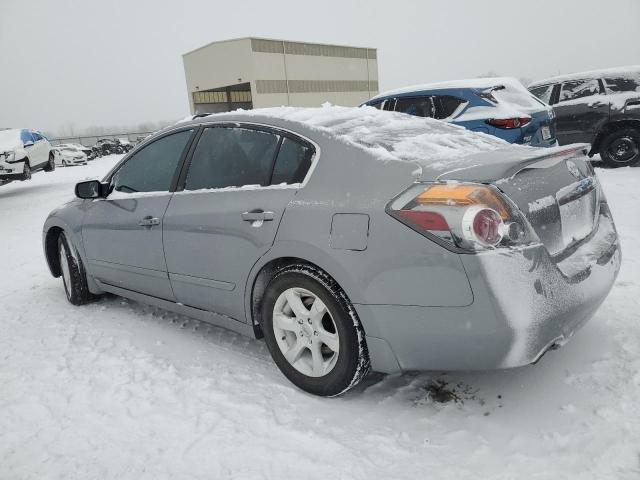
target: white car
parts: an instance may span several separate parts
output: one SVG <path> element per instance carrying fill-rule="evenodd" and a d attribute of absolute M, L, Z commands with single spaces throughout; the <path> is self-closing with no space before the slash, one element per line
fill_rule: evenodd
<path fill-rule="evenodd" d="M 4 181 L 21 180 L 29 180 L 33 172 L 38 170 L 51 171 L 55 169 L 55 162 L 49 141 L 39 132 L 27 129 L 7 129 L 0 131 L 0 180 Z"/>
<path fill-rule="evenodd" d="M 75 145 L 66 144 L 64 145 L 60 145 L 53 147 L 52 152 L 53 152 L 56 165 L 61 166 L 86 165 L 88 160 L 87 155 L 84 151 Z"/>

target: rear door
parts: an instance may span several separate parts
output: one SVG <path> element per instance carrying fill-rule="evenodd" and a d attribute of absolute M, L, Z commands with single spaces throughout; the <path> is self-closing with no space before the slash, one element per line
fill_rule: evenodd
<path fill-rule="evenodd" d="M 599 79 L 583 79 L 563 82 L 560 88 L 558 103 L 553 106 L 557 117 L 556 123 L 558 140 L 561 145 L 580 142 L 591 143 L 598 126 L 607 121 L 609 117 L 609 103 L 604 95 L 604 89 Z"/>
<path fill-rule="evenodd" d="M 118 287 L 173 301 L 162 245 L 162 219 L 171 198 L 172 185 L 177 179 L 178 168 L 194 133 L 194 129 L 188 129 L 161 137 L 135 153 L 119 166 L 110 179 L 111 192 L 106 198 L 87 202 L 82 233 L 90 273 L 100 281 Z"/>
<path fill-rule="evenodd" d="M 175 193 L 164 217 L 164 248 L 170 280 L 177 301 L 186 305 L 219 313 L 245 322 L 244 295 L 249 272 L 258 259 L 272 247 L 283 212 L 300 187 L 310 168 L 315 149 L 311 143 L 278 131 L 268 130 L 252 126 L 211 126 L 203 129 L 195 147 L 184 181 L 184 189 Z"/>

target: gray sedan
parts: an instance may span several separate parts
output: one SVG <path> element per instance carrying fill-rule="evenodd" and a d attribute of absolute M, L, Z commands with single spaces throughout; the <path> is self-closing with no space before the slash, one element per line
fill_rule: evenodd
<path fill-rule="evenodd" d="M 329 107 L 318 109 L 284 108 L 214 115 L 175 125 L 147 139 L 126 156 L 104 179 L 78 183 L 75 199 L 52 212 L 44 224 L 44 253 L 53 276 L 62 278 L 68 301 L 79 306 L 106 292 L 155 305 L 258 338 L 264 337 L 275 363 L 291 382 L 310 393 L 335 396 L 355 386 L 371 369 L 388 373 L 409 370 L 467 370 L 515 367 L 536 362 L 546 351 L 564 344 L 604 301 L 618 273 L 621 258 L 618 238 L 607 201 L 582 146 L 542 149 L 516 146 L 442 122 L 375 110 Z"/>

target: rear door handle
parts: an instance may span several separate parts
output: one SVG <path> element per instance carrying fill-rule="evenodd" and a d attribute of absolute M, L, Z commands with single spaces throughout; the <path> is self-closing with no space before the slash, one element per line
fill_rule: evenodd
<path fill-rule="evenodd" d="M 273 221 L 275 216 L 273 211 L 265 211 L 257 209 L 257 210 L 248 211 L 241 214 L 242 219 L 249 222 L 262 221 Z"/>
<path fill-rule="evenodd" d="M 138 222 L 138 225 L 147 227 L 148 226 L 150 227 L 153 226 L 161 224 L 159 218 L 150 216 L 146 216 Z"/>

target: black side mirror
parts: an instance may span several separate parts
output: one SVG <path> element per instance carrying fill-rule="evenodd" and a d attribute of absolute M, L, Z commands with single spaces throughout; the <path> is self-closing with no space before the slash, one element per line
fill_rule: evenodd
<path fill-rule="evenodd" d="M 26 148 L 31 147 L 35 144 L 34 143 L 33 141 L 27 141 L 23 143 L 23 146 Z"/>
<path fill-rule="evenodd" d="M 92 199 L 104 197 L 107 189 L 100 181 L 96 180 L 86 181 L 77 183 L 75 187 L 75 194 L 78 198 L 85 199 Z"/>

